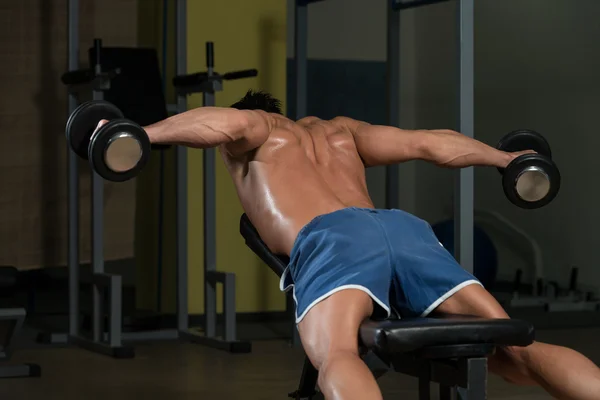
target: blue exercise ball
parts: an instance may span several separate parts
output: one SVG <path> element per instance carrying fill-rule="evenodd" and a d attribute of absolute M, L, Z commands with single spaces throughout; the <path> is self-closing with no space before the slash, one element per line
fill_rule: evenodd
<path fill-rule="evenodd" d="M 488 290 L 492 289 L 496 281 L 498 266 L 497 250 L 492 240 L 481 227 L 474 225 L 474 275 L 484 286 Z M 434 232 L 441 244 L 454 256 L 454 220 L 446 220 L 432 226 Z"/>

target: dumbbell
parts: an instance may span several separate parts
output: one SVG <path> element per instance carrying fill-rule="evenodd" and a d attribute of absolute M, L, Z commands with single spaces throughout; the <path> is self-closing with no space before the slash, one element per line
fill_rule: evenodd
<path fill-rule="evenodd" d="M 507 167 L 498 169 L 502 176 L 502 184 L 506 197 L 516 206 L 526 209 L 534 209 L 542 207 L 551 202 L 558 194 L 561 182 L 561 176 L 558 168 L 552 160 L 550 145 L 542 135 L 532 130 L 516 130 L 504 136 L 497 145 L 498 149 L 507 152 L 513 152 L 527 150 L 532 150 L 537 153 L 522 155 L 511 161 Z"/>
<path fill-rule="evenodd" d="M 66 126 L 66 138 L 72 150 L 81 158 L 88 159 L 92 170 L 108 181 L 122 182 L 137 176 L 147 163 L 149 159 L 151 148 L 150 140 L 142 127 L 132 121 L 125 119 L 121 111 L 111 103 L 100 100 L 94 100 L 82 104 L 75 109 L 68 119 Z M 96 130 L 98 123 L 104 119 L 110 121 Z"/>

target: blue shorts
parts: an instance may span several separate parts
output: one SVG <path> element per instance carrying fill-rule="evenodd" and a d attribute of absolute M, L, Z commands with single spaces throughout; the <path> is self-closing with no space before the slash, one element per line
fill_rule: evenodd
<path fill-rule="evenodd" d="M 379 307 L 375 307 L 374 316 L 390 317 L 392 312 L 399 317 L 426 316 L 450 296 L 470 284 L 481 284 L 474 276 L 461 267 L 453 257 L 440 243 L 427 222 L 401 210 L 382 210 L 359 208 L 348 208 L 316 217 L 299 231 L 290 256 L 290 262 L 281 278 L 280 287 L 282 291 L 292 290 L 296 304 L 296 323 L 300 322 L 311 308 L 334 293 L 346 289 L 357 289 L 366 292 Z"/>

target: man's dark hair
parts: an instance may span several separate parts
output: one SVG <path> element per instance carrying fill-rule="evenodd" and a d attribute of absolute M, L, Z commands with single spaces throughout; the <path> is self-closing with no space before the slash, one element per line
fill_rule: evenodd
<path fill-rule="evenodd" d="M 249 90 L 244 97 L 232 105 L 231 108 L 252 110 L 257 109 L 272 113 L 282 114 L 281 107 L 281 101 L 277 99 L 267 92 Z"/>

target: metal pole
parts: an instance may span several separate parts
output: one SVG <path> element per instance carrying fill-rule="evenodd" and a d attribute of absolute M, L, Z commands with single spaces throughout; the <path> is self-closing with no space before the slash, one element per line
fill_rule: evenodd
<path fill-rule="evenodd" d="M 466 136 L 474 137 L 474 0 L 459 0 L 458 18 L 459 48 L 459 131 Z M 457 259 L 467 271 L 473 272 L 473 241 L 474 219 L 474 174 L 473 167 L 457 170 L 455 185 L 455 254 Z"/>
<path fill-rule="evenodd" d="M 216 271 L 216 188 L 215 165 L 216 158 L 214 148 L 207 148 L 203 150 L 203 176 L 204 186 L 203 190 L 204 246 L 205 314 L 205 334 L 208 338 L 216 336 L 216 316 L 217 312 L 216 297 L 216 280 L 211 279 L 211 272 Z M 206 49 L 207 74 L 210 78 L 214 73 L 214 48 L 212 42 L 206 42 Z M 203 106 L 207 107 L 211 107 L 215 106 L 215 92 L 212 90 L 203 92 Z"/>
<path fill-rule="evenodd" d="M 307 5 L 296 1 L 295 14 L 295 62 L 296 84 L 296 112 L 295 119 L 298 120 L 307 116 L 307 51 L 308 47 L 307 26 L 308 22 Z"/>
<path fill-rule="evenodd" d="M 93 274 L 99 274 L 104 273 L 104 208 L 103 200 L 104 198 L 104 181 L 96 172 L 92 171 L 92 193 L 91 200 L 92 216 L 91 220 L 92 256 L 92 270 Z M 93 283 L 93 313 L 92 332 L 94 341 L 100 341 L 102 336 L 102 319 L 101 310 L 102 304 L 101 287 Z M 100 39 L 94 39 L 94 47 L 96 54 L 95 74 L 98 75 L 102 72 L 100 53 L 102 44 Z M 93 100 L 102 100 L 104 96 L 102 91 L 98 90 L 93 90 Z"/>
<path fill-rule="evenodd" d="M 188 257 L 187 248 L 188 244 L 187 225 L 188 214 L 187 209 L 187 149 L 183 146 L 177 146 L 176 151 L 176 238 L 177 254 L 176 258 L 177 268 L 177 327 L 179 331 L 187 331 L 189 326 L 188 315 Z M 187 22 L 186 18 L 187 10 L 187 0 L 177 0 L 176 21 L 176 43 L 177 75 L 185 75 L 187 71 Z M 187 108 L 187 98 L 185 94 L 177 95 L 177 112 L 185 112 Z"/>
<path fill-rule="evenodd" d="M 77 337 L 79 330 L 79 252 L 79 180 L 77 160 L 77 156 L 67 144 L 68 164 L 68 263 L 69 287 L 69 335 Z M 68 5 L 68 66 L 70 71 L 79 69 L 79 0 L 69 0 Z M 68 99 L 69 114 L 72 113 L 77 106 L 77 99 L 75 95 L 70 92 Z"/>
<path fill-rule="evenodd" d="M 388 122 L 390 126 L 400 127 L 400 25 L 400 12 L 396 11 L 390 6 L 387 11 L 388 15 L 387 46 L 387 87 L 388 109 Z M 386 197 L 385 204 L 386 208 L 390 209 L 399 207 L 399 181 L 400 177 L 399 164 L 386 166 L 386 182 L 385 189 Z"/>
<path fill-rule="evenodd" d="M 308 2 L 297 0 L 293 2 L 295 7 L 294 12 L 294 49 L 295 53 L 294 60 L 296 90 L 295 105 L 295 121 L 307 116 L 307 82 L 308 36 Z M 295 322 L 295 302 L 288 298 L 286 305 L 286 311 L 291 317 L 294 322 L 292 324 L 291 345 L 297 347 L 301 345 L 298 331 Z"/>

